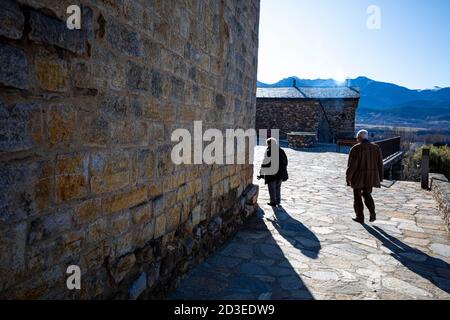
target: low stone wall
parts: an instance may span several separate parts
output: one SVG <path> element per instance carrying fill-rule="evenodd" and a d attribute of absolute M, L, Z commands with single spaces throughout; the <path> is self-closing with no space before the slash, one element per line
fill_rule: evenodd
<path fill-rule="evenodd" d="M 440 174 L 435 174 L 431 173 L 430 176 L 430 182 L 431 190 L 438 203 L 442 218 L 446 221 L 447 225 L 447 231 L 450 231 L 450 183 L 444 175 Z"/>
<path fill-rule="evenodd" d="M 288 133 L 288 144 L 290 148 L 309 148 L 313 146 L 317 141 L 317 135 L 314 133 Z"/>

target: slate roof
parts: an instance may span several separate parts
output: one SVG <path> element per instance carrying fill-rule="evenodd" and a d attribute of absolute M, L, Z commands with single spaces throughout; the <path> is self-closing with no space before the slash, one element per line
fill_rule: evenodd
<path fill-rule="evenodd" d="M 291 98 L 296 99 L 301 98 L 305 98 L 305 97 L 300 91 L 293 87 L 278 87 L 274 88 L 257 88 L 257 98 Z"/>
<path fill-rule="evenodd" d="M 272 98 L 295 99 L 309 98 L 318 99 L 356 99 L 360 97 L 359 92 L 355 89 L 347 87 L 278 87 L 273 88 L 257 88 L 257 98 Z"/>

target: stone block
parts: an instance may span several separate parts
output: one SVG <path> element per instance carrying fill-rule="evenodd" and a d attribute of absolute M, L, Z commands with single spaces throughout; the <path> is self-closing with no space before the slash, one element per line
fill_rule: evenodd
<path fill-rule="evenodd" d="M 88 184 L 87 180 L 88 170 L 88 158 L 86 154 L 80 153 L 70 154 L 58 156 L 56 166 L 56 202 L 62 202 L 86 196 L 88 192 Z"/>
<path fill-rule="evenodd" d="M 139 263 L 146 263 L 151 262 L 153 261 L 155 257 L 153 245 L 149 244 L 150 245 L 146 245 L 144 248 L 137 250 L 136 256 L 138 264 Z"/>
<path fill-rule="evenodd" d="M 0 223 L 5 223 L 9 224 L 14 223 L 31 216 L 48 207 L 52 203 L 53 197 L 52 193 L 46 193 L 46 191 L 53 191 L 53 178 L 49 177 L 53 175 L 53 163 L 45 160 L 39 160 L 32 162 L 17 164 L 13 162 L 7 163 L 0 165 L 0 175 L 3 179 L 0 179 L 0 206 L 3 210 L 0 210 Z"/>
<path fill-rule="evenodd" d="M 166 219 L 166 230 L 165 228 L 166 234 L 170 232 L 175 231 L 180 223 L 181 213 L 181 207 L 179 206 L 174 206 L 174 207 L 166 209 L 167 218 Z"/>
<path fill-rule="evenodd" d="M 256 207 L 255 205 L 247 204 L 244 207 L 244 211 L 245 217 L 249 217 L 251 215 L 256 212 Z"/>
<path fill-rule="evenodd" d="M 65 91 L 66 87 L 66 82 L 67 74 L 65 69 L 59 64 L 55 62 L 44 60 L 38 60 L 35 65 L 36 76 L 38 80 L 40 88 L 47 91 Z"/>
<path fill-rule="evenodd" d="M 142 150 L 138 152 L 137 165 L 138 173 L 137 171 L 138 177 L 138 183 L 141 183 L 146 182 L 150 180 L 154 177 L 155 172 L 155 168 L 154 151 L 148 150 Z"/>
<path fill-rule="evenodd" d="M 220 230 L 222 226 L 222 219 L 219 217 L 217 216 L 213 218 L 208 225 L 207 229 L 209 234 L 213 235 L 217 234 Z"/>
<path fill-rule="evenodd" d="M 84 230 L 77 230 L 75 231 L 70 231 L 62 235 L 63 256 L 64 254 L 65 259 L 69 258 L 73 259 L 75 257 L 79 257 L 85 238 L 85 234 Z"/>
<path fill-rule="evenodd" d="M 110 223 L 109 230 L 108 230 L 110 235 L 113 236 L 119 235 L 125 232 L 129 229 L 130 225 L 130 215 L 128 211 L 126 211 L 118 214 L 111 218 Z"/>
<path fill-rule="evenodd" d="M 189 256 L 190 255 L 192 254 L 194 246 L 194 241 L 192 237 L 189 237 L 185 239 L 183 245 L 185 252 L 185 254 Z"/>
<path fill-rule="evenodd" d="M 31 73 L 29 64 L 27 59 L 24 54 L 21 50 L 2 43 L 0 43 L 0 65 L 2 66 L 0 70 L 0 83 L 4 85 L 20 89 L 29 89 L 30 77 Z"/>
<path fill-rule="evenodd" d="M 121 172 L 130 170 L 130 158 L 128 152 L 124 151 L 123 152 L 117 151 L 100 151 L 91 154 L 90 158 L 89 173 L 93 176 L 105 176 Z"/>
<path fill-rule="evenodd" d="M 291 132 L 287 134 L 288 138 L 288 143 L 290 148 L 309 148 L 313 146 L 317 141 L 317 134 L 313 132 Z"/>
<path fill-rule="evenodd" d="M 157 123 L 171 123 L 174 121 L 176 113 L 176 105 L 169 103 L 161 103 L 155 100 L 153 100 L 144 106 L 144 118 L 151 120 Z"/>
<path fill-rule="evenodd" d="M 226 100 L 225 96 L 221 94 L 217 94 L 215 98 L 215 107 L 220 110 L 224 110 L 226 106 Z"/>
<path fill-rule="evenodd" d="M 86 241 L 89 243 L 98 243 L 103 240 L 108 236 L 108 226 L 107 221 L 105 218 L 101 218 L 99 219 L 98 219 L 94 222 L 88 225 L 86 233 Z"/>
<path fill-rule="evenodd" d="M 153 219 L 145 223 L 138 225 L 138 229 L 134 231 L 134 236 L 133 240 L 136 245 L 141 246 L 148 242 L 150 240 L 154 238 L 155 224 L 155 220 Z"/>
<path fill-rule="evenodd" d="M 129 172 L 119 172 L 108 175 L 100 176 L 95 176 L 91 178 L 90 183 L 91 188 L 92 192 L 98 194 L 105 193 L 124 188 L 129 185 L 130 176 L 129 178 Z"/>
<path fill-rule="evenodd" d="M 156 217 L 155 223 L 155 227 L 154 238 L 158 238 L 166 234 L 166 217 L 163 213 L 162 215 Z"/>
<path fill-rule="evenodd" d="M 125 120 L 129 117 L 130 113 L 129 101 L 127 97 L 114 92 L 109 92 L 100 98 L 100 109 L 102 113 L 110 120 Z"/>
<path fill-rule="evenodd" d="M 25 251 L 27 235 L 27 223 L 21 223 L 0 232 L 0 292 L 8 286 L 13 283 L 16 274 L 19 274 L 25 270 Z"/>
<path fill-rule="evenodd" d="M 106 38 L 110 46 L 120 52 L 126 55 L 131 56 L 140 56 L 142 53 L 142 44 L 140 36 L 135 32 L 130 29 L 126 26 L 111 20 L 106 23 Z"/>
<path fill-rule="evenodd" d="M 142 272 L 140 275 L 131 285 L 128 292 L 129 296 L 129 299 L 134 300 L 135 300 L 144 292 L 147 287 L 147 276 L 145 272 Z"/>
<path fill-rule="evenodd" d="M 49 107 L 48 115 L 47 120 L 47 128 L 48 142 L 50 147 L 68 146 L 72 143 L 75 138 L 78 129 L 77 124 L 77 114 L 75 110 L 72 106 L 68 105 L 64 105 L 54 104 Z"/>
<path fill-rule="evenodd" d="M 0 103 L 0 152 L 6 152 L 28 150 L 42 142 L 42 136 L 41 129 L 42 125 L 40 104 L 34 103 L 26 103 L 13 105 L 12 107 L 8 108 Z"/>
<path fill-rule="evenodd" d="M 44 240 L 59 234 L 70 229 L 71 227 L 71 218 L 73 213 L 74 212 L 70 209 L 56 211 L 53 215 L 43 218 L 38 218 L 30 222 L 30 226 L 27 241 L 28 244 L 32 244 L 36 241 Z"/>
<path fill-rule="evenodd" d="M 30 26 L 31 30 L 29 34 L 29 39 L 38 43 L 49 45 L 53 45 L 70 51 L 79 54 L 85 53 L 86 49 L 84 44 L 85 38 L 84 29 L 79 30 L 75 29 L 71 30 L 66 27 L 66 22 L 44 15 L 43 13 L 32 10 L 29 12 L 30 20 Z"/>
<path fill-rule="evenodd" d="M 73 174 L 82 174 L 87 175 L 88 163 L 89 159 L 87 153 L 71 153 L 67 154 L 57 155 L 56 168 L 56 175 Z"/>
<path fill-rule="evenodd" d="M 143 202 L 147 199 L 147 192 L 145 187 L 141 187 L 124 193 L 116 194 L 111 196 L 105 197 L 102 201 L 102 207 L 104 212 L 110 213 L 124 209 L 133 207 Z"/>
<path fill-rule="evenodd" d="M 83 260 L 86 267 L 86 268 L 95 269 L 100 268 L 103 264 L 106 257 L 105 252 L 103 245 L 99 245 L 91 249 L 86 250 L 86 252 L 82 253 Z"/>
<path fill-rule="evenodd" d="M 150 265 L 150 266 L 147 273 L 147 282 L 148 288 L 152 288 L 157 282 L 159 280 L 160 274 L 160 264 L 159 262 L 155 262 Z"/>
<path fill-rule="evenodd" d="M 127 85 L 130 89 L 148 91 L 150 90 L 152 76 L 149 69 L 143 66 L 133 62 L 129 61 L 127 64 L 127 70 L 126 77 Z"/>
<path fill-rule="evenodd" d="M 258 196 L 258 192 L 259 190 L 258 186 L 252 184 L 252 185 L 247 186 L 246 190 L 244 191 L 246 202 L 246 203 L 251 204 L 256 204 Z"/>
<path fill-rule="evenodd" d="M 164 195 L 164 207 L 166 210 L 169 209 L 173 208 L 176 205 L 177 201 L 177 193 L 176 191 L 172 191 L 170 192 L 166 192 Z"/>
<path fill-rule="evenodd" d="M 151 73 L 151 84 L 150 91 L 152 95 L 156 98 L 160 98 L 162 96 L 163 92 L 163 78 L 162 74 L 158 71 L 156 70 L 152 70 Z"/>
<path fill-rule="evenodd" d="M 202 216 L 201 217 L 202 209 L 201 205 L 197 205 L 191 212 L 188 220 L 187 221 L 186 227 L 188 232 L 192 232 L 195 227 L 200 223 Z"/>
<path fill-rule="evenodd" d="M 153 215 L 152 214 L 152 203 L 148 203 L 131 209 L 131 218 L 133 223 L 135 224 L 142 225 L 152 220 Z"/>
<path fill-rule="evenodd" d="M 76 60 L 71 63 L 70 73 L 73 85 L 78 88 L 91 88 L 95 87 L 93 79 L 93 73 L 92 69 L 93 69 L 91 64 L 83 60 Z"/>
<path fill-rule="evenodd" d="M 183 101 L 184 99 L 184 82 L 181 80 L 183 79 L 177 78 L 172 76 L 170 79 L 170 96 L 173 100 L 178 101 Z"/>
<path fill-rule="evenodd" d="M 80 133 L 81 139 L 84 144 L 95 145 L 106 145 L 110 141 L 111 135 L 111 125 L 104 116 L 99 116 L 84 118 L 80 125 L 81 125 Z"/>
<path fill-rule="evenodd" d="M 154 198 L 152 202 L 153 206 L 153 210 L 152 208 L 153 213 L 155 216 L 159 216 L 164 213 L 164 196 L 162 195 L 158 195 L 158 196 Z"/>
<path fill-rule="evenodd" d="M 2 8 L 0 12 L 0 24 L 1 26 L 0 31 L 0 35 L 8 38 L 15 39 L 19 39 L 22 37 L 24 26 L 24 16 L 22 12 L 16 2 L 11 0 L 2 0 L 1 4 Z"/>
<path fill-rule="evenodd" d="M 121 256 L 126 254 L 134 250 L 135 246 L 138 245 L 134 242 L 135 236 L 134 238 L 134 233 L 135 232 L 131 231 L 126 233 L 119 236 L 112 240 L 113 242 L 113 248 L 114 256 Z"/>
<path fill-rule="evenodd" d="M 135 265 L 136 259 L 135 255 L 132 253 L 119 258 L 115 264 L 110 269 L 110 273 L 116 283 L 118 283 L 122 281 L 125 277 L 132 269 Z"/>
<path fill-rule="evenodd" d="M 91 184 L 91 191 L 95 193 L 104 193 L 113 191 L 124 188 L 130 184 L 130 159 L 127 152 L 119 152 L 114 151 L 110 152 L 98 152 L 91 155 L 90 160 L 90 167 L 89 171 L 91 175 L 90 186 Z"/>

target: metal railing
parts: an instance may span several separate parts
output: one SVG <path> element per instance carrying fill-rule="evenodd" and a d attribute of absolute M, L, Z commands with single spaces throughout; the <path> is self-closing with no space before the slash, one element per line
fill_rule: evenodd
<path fill-rule="evenodd" d="M 394 176 L 401 177 L 401 161 L 403 156 L 403 152 L 401 150 L 401 137 L 397 137 L 391 138 L 379 141 L 373 142 L 380 147 L 382 153 L 384 170 L 385 172 L 385 178 L 389 180 L 393 180 Z"/>
<path fill-rule="evenodd" d="M 401 137 L 399 136 L 397 137 L 391 138 L 374 142 L 376 144 L 379 146 L 382 152 L 383 159 L 386 159 L 397 153 L 401 151 Z"/>

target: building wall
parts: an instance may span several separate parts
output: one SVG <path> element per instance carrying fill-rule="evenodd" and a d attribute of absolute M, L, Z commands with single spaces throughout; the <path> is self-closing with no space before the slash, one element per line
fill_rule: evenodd
<path fill-rule="evenodd" d="M 314 132 L 318 133 L 319 128 L 325 127 L 329 127 L 332 136 L 339 138 L 348 138 L 353 137 L 355 128 L 355 114 L 358 103 L 358 99 L 326 99 L 321 101 L 323 108 L 320 105 L 319 100 L 313 99 L 257 99 L 256 114 L 256 129 L 280 129 L 280 139 L 287 139 L 287 133 L 292 132 Z M 325 109 L 326 118 L 323 111 Z"/>
<path fill-rule="evenodd" d="M 320 108 L 318 101 L 307 99 L 257 99 L 256 116 L 256 129 L 279 129 L 280 139 L 287 139 L 287 133 L 299 131 L 310 132 L 317 132 L 320 121 L 323 116 L 323 113 Z"/>
<path fill-rule="evenodd" d="M 177 128 L 192 129 L 194 120 L 203 120 L 203 127 L 226 128 L 254 128 L 259 11 L 259 0 L 240 1 L 110 0 L 57 1 L 49 0 L 1 0 L 0 21 L 0 298 L 113 298 L 161 297 L 171 290 L 181 276 L 229 236 L 255 208 L 257 190 L 252 184 L 252 165 L 174 165 L 170 160 L 172 131 Z M 67 6 L 82 2 L 82 30 L 70 30 L 66 28 Z M 80 266 L 82 274 L 81 290 L 69 291 L 66 286 L 66 268 L 72 264 Z"/>
<path fill-rule="evenodd" d="M 341 138 L 354 138 L 355 130 L 355 118 L 359 100 L 357 99 L 326 99 L 321 101 L 325 111 L 331 127 L 332 131 L 336 137 Z"/>

